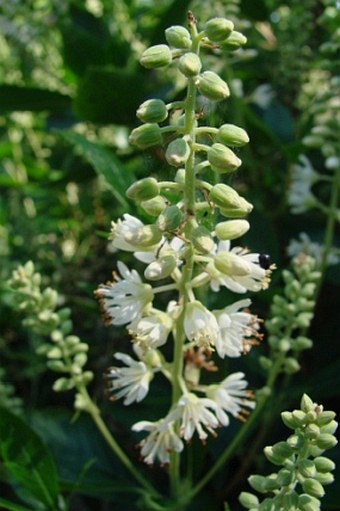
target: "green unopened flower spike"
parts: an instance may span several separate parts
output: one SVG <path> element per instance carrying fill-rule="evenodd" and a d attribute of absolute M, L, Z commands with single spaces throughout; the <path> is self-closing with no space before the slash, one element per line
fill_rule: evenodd
<path fill-rule="evenodd" d="M 214 143 L 209 149 L 207 154 L 209 163 L 210 163 L 212 170 L 221 173 L 226 173 L 234 171 L 241 165 L 241 161 L 235 154 L 232 150 L 220 143 Z"/>
<path fill-rule="evenodd" d="M 126 196 L 131 199 L 137 201 L 137 202 L 146 201 L 155 197 L 159 195 L 159 186 L 157 181 L 155 178 L 149 177 L 150 178 L 145 178 L 138 181 L 134 183 L 130 186 L 126 192 Z"/>
<path fill-rule="evenodd" d="M 129 142 L 134 145 L 135 145 L 140 149 L 146 149 L 153 146 L 162 144 L 163 140 L 160 128 L 158 124 L 152 123 L 147 123 L 136 128 L 132 131 L 129 137 Z"/>
<path fill-rule="evenodd" d="M 230 124 L 224 124 L 219 128 L 217 136 L 217 140 L 223 144 L 235 147 L 243 146 L 249 142 L 249 137 L 245 130 L 237 126 Z"/>
<path fill-rule="evenodd" d="M 189 31 L 185 27 L 176 25 L 170 27 L 165 30 L 165 38 L 169 45 L 175 48 L 184 49 L 190 49 L 192 44 L 191 37 Z"/>
<path fill-rule="evenodd" d="M 178 69 L 184 76 L 189 77 L 193 77 L 199 74 L 202 68 L 202 64 L 200 58 L 194 53 L 189 52 L 180 57 L 178 64 Z"/>
<path fill-rule="evenodd" d="M 252 212 L 253 206 L 238 194 L 234 189 L 227 185 L 222 183 L 217 184 L 213 186 L 213 187 L 209 193 L 209 200 L 217 206 L 225 210 L 230 209 L 235 209 L 244 210 L 246 214 Z"/>

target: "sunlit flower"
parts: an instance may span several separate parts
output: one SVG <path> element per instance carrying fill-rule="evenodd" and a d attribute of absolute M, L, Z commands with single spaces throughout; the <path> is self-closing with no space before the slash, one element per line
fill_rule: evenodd
<path fill-rule="evenodd" d="M 146 307 L 153 299 L 154 296 L 151 285 L 142 283 L 141 279 L 136 270 L 129 270 L 124 263 L 118 261 L 117 266 L 122 279 L 118 275 L 113 274 L 115 282 L 110 282 L 107 284 L 103 284 L 96 290 L 95 294 L 99 298 L 104 314 L 105 319 L 107 324 L 120 325 L 128 323 L 141 316 Z"/>
<path fill-rule="evenodd" d="M 219 335 L 219 329 L 217 321 L 214 315 L 200 302 L 196 300 L 186 305 L 184 321 L 184 330 L 188 340 L 193 341 L 196 346 L 209 347 L 214 345 Z"/>
<path fill-rule="evenodd" d="M 238 301 L 233 304 L 222 309 L 213 311 L 219 326 L 220 333 L 215 343 L 215 347 L 218 354 L 222 359 L 226 356 L 233 357 L 237 357 L 249 351 L 252 345 L 258 343 L 257 339 L 261 338 L 259 331 L 259 323 L 258 318 L 243 309 L 251 304 L 251 300 L 247 299 Z"/>
<path fill-rule="evenodd" d="M 137 432 L 144 431 L 150 431 L 149 435 L 140 442 L 141 450 L 141 454 L 147 464 L 153 465 L 157 458 L 162 465 L 170 462 L 170 454 L 173 452 L 181 452 L 183 449 L 183 443 L 174 430 L 174 422 L 166 417 L 155 422 L 145 421 L 140 421 L 132 426 L 132 430 Z"/>
<path fill-rule="evenodd" d="M 124 398 L 124 405 L 129 405 L 134 402 L 140 402 L 147 395 L 149 388 L 149 384 L 152 379 L 155 371 L 141 360 L 135 360 L 127 354 L 117 352 L 114 357 L 124 363 L 127 367 L 114 367 L 110 368 L 106 376 L 109 381 L 109 392 L 113 394 L 112 399 L 116 400 L 117 399 Z"/>
<path fill-rule="evenodd" d="M 246 390 L 247 382 L 243 379 L 245 375 L 241 371 L 230 375 L 218 384 L 209 386 L 206 392 L 207 397 L 216 404 L 215 413 L 219 421 L 223 426 L 227 426 L 230 422 L 228 414 L 230 414 L 239 419 L 244 420 L 243 416 L 248 414 L 249 412 L 242 407 L 246 407 L 251 409 L 255 408 L 255 403 L 252 399 L 252 393 L 248 390 Z"/>
<path fill-rule="evenodd" d="M 248 250 L 241 247 L 235 247 L 230 250 L 230 240 L 218 242 L 217 253 L 221 254 L 231 252 L 235 268 L 238 262 L 243 274 L 232 273 L 232 269 L 230 274 L 223 273 L 217 269 L 213 262 L 207 264 L 206 271 L 209 273 L 211 280 L 210 284 L 213 291 L 218 292 L 221 286 L 225 286 L 232 291 L 238 293 L 244 293 L 247 291 L 259 291 L 268 288 L 272 268 L 266 270 L 262 268 L 259 263 L 259 253 L 249 253 Z"/>
<path fill-rule="evenodd" d="M 181 422 L 180 429 L 180 434 L 186 441 L 190 441 L 195 431 L 196 431 L 199 436 L 200 440 L 204 441 L 208 436 L 207 431 L 215 435 L 214 429 L 218 427 L 219 423 L 213 411 L 217 410 L 217 405 L 213 400 L 206 398 L 200 398 L 192 393 L 187 393 L 181 397 L 174 409 L 168 416 L 175 419 L 179 418 Z"/>
<path fill-rule="evenodd" d="M 308 158 L 304 155 L 299 155 L 299 164 L 295 164 L 292 168 L 291 182 L 288 194 L 288 203 L 293 214 L 300 214 L 314 207 L 316 203 L 316 199 L 311 190 L 311 186 L 319 180 L 319 176 L 312 166 Z"/>
<path fill-rule="evenodd" d="M 160 347 L 166 343 L 169 334 L 173 326 L 173 322 L 169 315 L 161 311 L 153 309 L 151 313 L 147 316 L 144 316 L 133 321 L 128 327 L 129 332 L 134 339 L 134 341 L 144 349 Z"/>

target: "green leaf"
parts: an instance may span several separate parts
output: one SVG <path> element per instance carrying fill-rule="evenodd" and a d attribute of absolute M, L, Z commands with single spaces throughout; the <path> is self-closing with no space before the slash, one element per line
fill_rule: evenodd
<path fill-rule="evenodd" d="M 70 131 L 66 132 L 64 131 L 60 132 L 61 136 L 74 145 L 82 156 L 90 163 L 98 174 L 104 177 L 106 181 L 110 186 L 111 191 L 116 198 L 125 208 L 129 209 L 129 205 L 125 197 L 125 191 L 131 183 L 131 179 L 127 179 L 126 170 L 118 158 L 106 148 L 94 142 L 89 141 L 82 135 Z"/>
<path fill-rule="evenodd" d="M 110 66 L 102 67 L 94 66 L 87 69 L 83 79 L 80 83 L 77 96 L 74 102 L 74 107 L 77 114 L 81 119 L 89 120 L 93 122 L 110 123 L 125 125 L 133 125 L 136 120 L 136 110 L 140 104 L 148 94 L 148 87 L 150 87 L 150 78 L 146 79 L 143 70 L 139 70 L 135 72 L 128 71 Z"/>
<path fill-rule="evenodd" d="M 31 87 L 24 87 L 16 85 L 8 85 L 4 84 L 0 86 L 0 112 L 11 111 L 44 111 L 57 112 L 69 110 L 71 109 L 71 98 L 68 96 L 55 91 Z"/>
<path fill-rule="evenodd" d="M 0 498 L 0 505 L 4 510 L 15 511 L 34 511 L 30 508 L 24 507 L 14 503 L 6 500 L 7 499 Z"/>
<path fill-rule="evenodd" d="M 59 486 L 56 468 L 52 456 L 40 439 L 38 435 L 23 421 L 7 410 L 0 408 L 0 455 L 5 469 L 16 482 L 35 498 L 51 509 L 57 508 L 57 501 L 59 490 Z"/>

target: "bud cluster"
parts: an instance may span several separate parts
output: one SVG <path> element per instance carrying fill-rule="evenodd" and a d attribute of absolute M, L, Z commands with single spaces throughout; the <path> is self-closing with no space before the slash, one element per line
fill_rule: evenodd
<path fill-rule="evenodd" d="M 300 410 L 282 412 L 282 419 L 285 425 L 294 432 L 285 440 L 264 449 L 265 456 L 273 464 L 281 468 L 276 472 L 267 476 L 251 475 L 248 480 L 253 489 L 262 494 L 271 494 L 262 501 L 256 495 L 246 492 L 241 493 L 239 500 L 244 507 L 252 511 L 261 510 L 283 510 L 320 511 L 320 499 L 325 495 L 324 486 L 333 482 L 334 478 L 332 472 L 336 465 L 322 453 L 338 444 L 334 434 L 338 425 L 334 419 L 335 413 L 331 411 L 324 411 L 322 406 L 315 403 L 305 394 L 301 400 Z"/>
<path fill-rule="evenodd" d="M 271 308 L 271 317 L 265 321 L 265 327 L 269 334 L 268 343 L 271 349 L 270 357 L 261 357 L 260 362 L 265 371 L 270 371 L 278 356 L 282 359 L 280 370 L 287 374 L 293 374 L 300 369 L 298 358 L 301 352 L 312 347 L 312 341 L 305 334 L 309 327 L 313 317 L 313 312 L 315 305 L 315 291 L 321 276 L 315 260 L 305 254 L 301 254 L 293 260 L 293 271 L 284 270 L 282 274 L 284 285 L 282 294 L 274 296 Z"/>
<path fill-rule="evenodd" d="M 41 275 L 35 271 L 34 264 L 30 261 L 13 272 L 12 277 L 8 282 L 9 286 L 16 292 L 16 300 L 18 309 L 25 314 L 24 324 L 40 335 L 47 335 L 51 337 L 52 343 L 43 343 L 37 349 L 38 353 L 46 356 L 48 368 L 54 371 L 65 375 L 56 380 L 53 387 L 55 391 L 62 391 L 86 386 L 93 378 L 92 372 L 82 370 L 87 361 L 88 345 L 80 341 L 79 337 L 71 334 L 73 325 L 70 316 L 70 308 L 57 308 L 59 297 L 57 292 L 49 287 L 41 290 Z"/>

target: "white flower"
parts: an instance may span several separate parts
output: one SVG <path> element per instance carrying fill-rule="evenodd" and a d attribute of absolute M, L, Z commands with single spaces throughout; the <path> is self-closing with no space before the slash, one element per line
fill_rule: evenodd
<path fill-rule="evenodd" d="M 112 239 L 112 244 L 115 249 L 133 252 L 139 248 L 131 242 L 134 238 L 140 228 L 145 225 L 137 218 L 129 214 L 124 214 L 123 216 L 124 220 L 118 220 L 117 223 L 113 222 L 111 224 L 111 232 L 110 239 Z"/>
<path fill-rule="evenodd" d="M 299 234 L 299 239 L 292 239 L 289 244 L 287 249 L 287 253 L 290 257 L 294 257 L 302 253 L 303 253 L 312 257 L 319 263 L 323 260 L 322 259 L 324 247 L 317 242 L 313 242 L 310 238 L 306 233 L 303 232 Z M 330 265 L 338 264 L 340 261 L 340 257 L 331 249 L 328 255 L 327 260 L 327 264 Z"/>
<path fill-rule="evenodd" d="M 270 279 L 271 269 L 265 271 L 259 264 L 259 253 L 248 253 L 247 249 L 240 247 L 235 247 L 230 250 L 230 240 L 226 241 L 220 241 L 217 247 L 217 253 L 230 251 L 235 262 L 239 257 L 239 266 L 243 269 L 247 269 L 247 274 L 239 275 L 233 274 L 227 275 L 218 270 L 212 262 L 207 265 L 206 270 L 209 274 L 211 278 L 210 284 L 213 291 L 218 292 L 221 286 L 224 286 L 236 293 L 244 293 L 248 290 L 257 292 L 268 287 Z"/>
<path fill-rule="evenodd" d="M 185 311 L 184 324 L 184 330 L 187 338 L 198 346 L 207 347 L 214 345 L 219 335 L 219 327 L 215 316 L 199 301 L 196 300 L 187 304 Z"/>
<path fill-rule="evenodd" d="M 308 158 L 304 155 L 300 155 L 299 160 L 300 164 L 297 164 L 292 167 L 292 178 L 288 194 L 288 203 L 293 214 L 299 214 L 309 210 L 315 206 L 316 200 L 311 190 L 312 185 L 318 181 L 319 176 L 312 166 Z"/>
<path fill-rule="evenodd" d="M 255 343 L 257 338 L 262 338 L 258 332 L 259 328 L 259 323 L 257 317 L 241 309 L 243 309 L 251 304 L 251 300 L 246 299 L 238 301 L 233 304 L 222 309 L 213 311 L 219 326 L 220 334 L 215 342 L 215 347 L 218 354 L 222 359 L 226 356 L 233 357 L 238 357 L 251 349 L 251 345 Z"/>
<path fill-rule="evenodd" d="M 218 384 L 209 386 L 206 394 L 218 407 L 214 410 L 219 421 L 223 426 L 227 426 L 229 423 L 228 413 L 239 419 L 244 420 L 242 413 L 246 415 L 248 412 L 243 407 L 245 406 L 252 409 L 256 406 L 254 401 L 250 400 L 251 395 L 250 391 L 246 390 L 247 382 L 243 379 L 245 375 L 241 371 L 230 375 Z"/>
<path fill-rule="evenodd" d="M 171 318 L 164 312 L 153 309 L 150 315 L 138 318 L 131 323 L 128 327 L 129 332 L 133 337 L 135 342 L 144 349 L 155 348 L 159 347 L 165 344 L 173 325 Z"/>
<path fill-rule="evenodd" d="M 170 460 L 170 452 L 181 452 L 183 449 L 183 443 L 174 430 L 174 422 L 166 417 L 155 422 L 145 421 L 140 421 L 132 426 L 132 430 L 138 432 L 143 430 L 150 431 L 149 435 L 140 442 L 141 450 L 141 454 L 148 465 L 153 465 L 157 458 L 161 464 L 167 464 Z"/>
<path fill-rule="evenodd" d="M 180 434 L 186 441 L 190 441 L 195 431 L 198 433 L 200 440 L 204 441 L 208 437 L 206 430 L 214 434 L 214 429 L 219 426 L 219 422 L 211 409 L 215 411 L 217 407 L 216 403 L 212 400 L 207 398 L 200 398 L 192 393 L 187 393 L 181 397 L 174 409 L 168 416 L 175 419 L 179 418 L 181 422 L 180 429 Z"/>
<path fill-rule="evenodd" d="M 141 279 L 136 270 L 130 271 L 123 262 L 118 261 L 117 265 L 120 273 L 123 279 L 114 274 L 114 278 L 116 282 L 110 282 L 105 285 L 103 284 L 94 292 L 99 299 L 104 312 L 104 316 L 107 324 L 120 325 L 126 324 L 139 317 L 147 306 L 153 299 L 154 296 L 151 285 L 142 283 Z"/>
<path fill-rule="evenodd" d="M 118 352 L 113 356 L 118 360 L 122 361 L 127 367 L 111 367 L 107 375 L 107 379 L 110 380 L 109 392 L 115 392 L 113 399 L 115 400 L 124 397 L 124 405 L 129 405 L 134 402 L 140 402 L 147 395 L 149 388 L 149 384 L 154 374 L 153 369 L 149 367 L 142 361 L 138 361 L 126 354 Z"/>
<path fill-rule="evenodd" d="M 173 255 L 177 261 L 177 265 L 181 265 L 181 260 L 179 259 L 180 251 L 184 244 L 183 240 L 175 237 L 169 242 L 164 239 L 162 239 L 160 243 L 149 251 L 136 251 L 134 255 L 137 259 L 144 263 L 149 264 L 157 261 L 160 257 L 168 255 Z"/>

